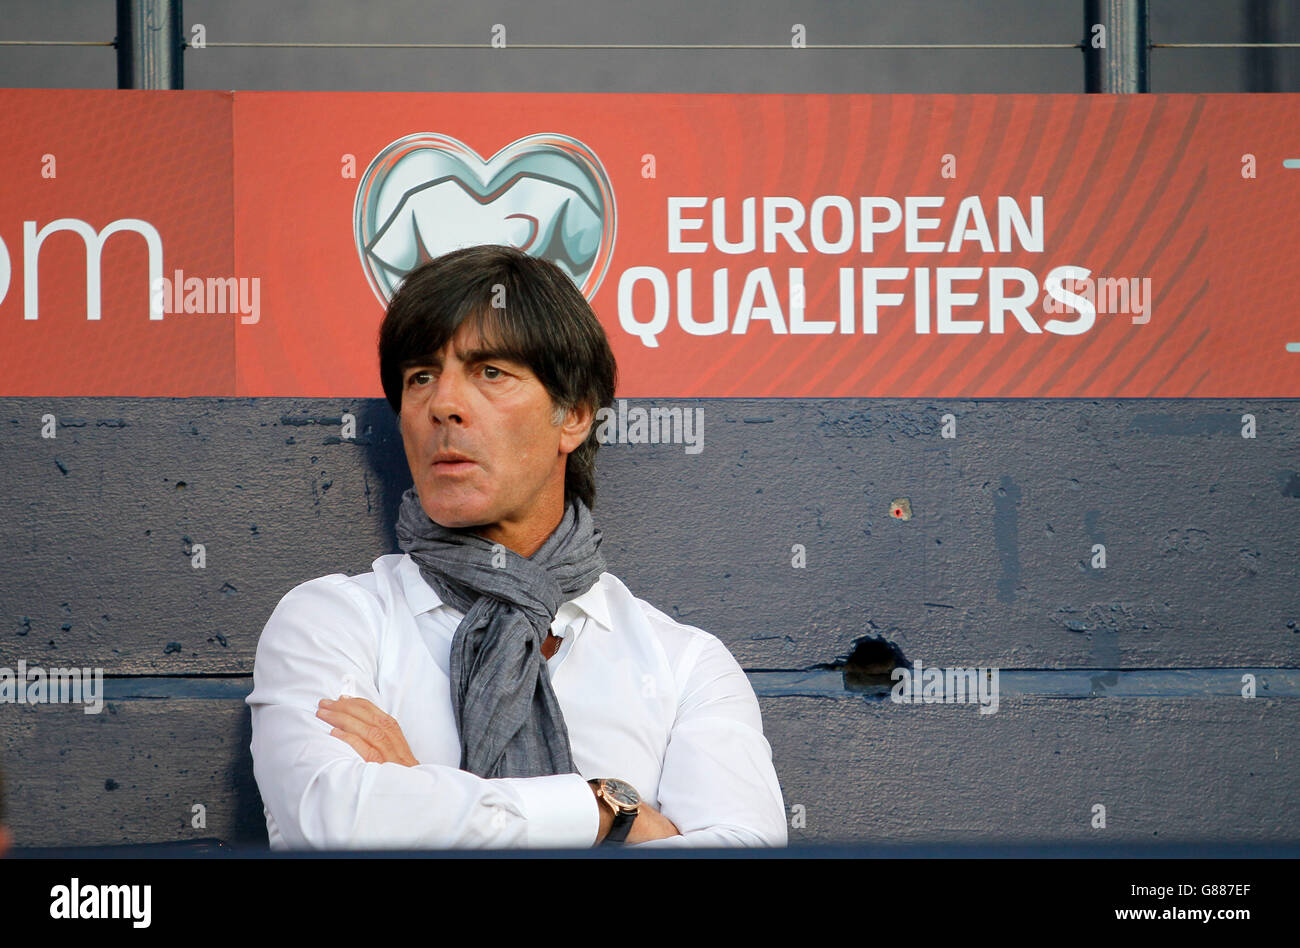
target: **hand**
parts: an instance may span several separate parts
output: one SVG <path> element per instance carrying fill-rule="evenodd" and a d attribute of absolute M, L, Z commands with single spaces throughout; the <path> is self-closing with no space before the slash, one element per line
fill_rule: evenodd
<path fill-rule="evenodd" d="M 681 835 L 676 825 L 659 811 L 643 800 L 639 806 L 637 815 L 630 828 L 625 844 L 640 843 L 655 839 Z"/>
<path fill-rule="evenodd" d="M 322 698 L 317 716 L 335 726 L 330 733 L 347 743 L 367 762 L 393 762 L 408 766 L 417 766 L 420 762 L 412 754 L 396 720 L 382 711 L 367 699 L 342 695 L 335 701 Z"/>

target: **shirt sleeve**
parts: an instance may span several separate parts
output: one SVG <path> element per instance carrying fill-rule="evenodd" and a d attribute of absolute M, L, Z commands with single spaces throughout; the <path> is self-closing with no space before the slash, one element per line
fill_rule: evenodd
<path fill-rule="evenodd" d="M 677 717 L 666 750 L 658 794 L 659 810 L 677 826 L 681 835 L 631 845 L 627 848 L 786 846 L 788 839 L 783 798 L 772 760 L 771 746 L 763 734 L 759 704 L 747 677 L 725 645 L 713 635 L 702 634 L 692 642 L 682 663 L 690 666 L 679 700 Z"/>
<path fill-rule="evenodd" d="M 374 687 L 383 619 L 377 603 L 371 603 L 339 573 L 302 584 L 283 596 L 264 628 L 256 651 L 253 692 L 246 699 L 251 708 L 254 773 L 264 803 L 289 849 L 345 849 L 560 848 L 593 846 L 599 828 L 599 803 L 581 774 L 489 779 L 447 765 L 365 762 L 349 744 L 330 734 L 331 725 L 316 715 L 319 700 L 347 693 L 366 698 L 387 712 Z"/>

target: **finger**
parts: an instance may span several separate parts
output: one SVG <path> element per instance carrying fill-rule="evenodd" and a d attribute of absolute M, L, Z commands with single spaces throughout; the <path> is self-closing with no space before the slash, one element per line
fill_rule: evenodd
<path fill-rule="evenodd" d="M 348 728 L 377 746 L 387 741 L 397 722 L 367 699 L 343 695 L 335 701 L 321 702 L 322 706 L 334 711 L 344 713 L 369 726 L 369 730 L 354 728 Z"/>
<path fill-rule="evenodd" d="M 335 728 L 331 730 L 331 734 L 346 743 L 354 749 L 362 759 L 368 762 L 382 762 L 383 756 L 378 750 L 357 736 Z"/>
<path fill-rule="evenodd" d="M 397 753 L 393 744 L 393 733 L 396 722 L 388 717 L 388 724 L 369 722 L 348 712 L 329 708 L 322 708 L 317 711 L 317 716 L 338 728 L 356 736 L 385 754 Z"/>
<path fill-rule="evenodd" d="M 336 707 L 321 707 L 315 715 L 330 724 L 342 730 L 360 737 L 369 742 L 373 743 L 373 739 L 380 731 L 376 726 L 362 719 L 347 711 L 340 710 Z"/>
<path fill-rule="evenodd" d="M 381 725 L 393 719 L 367 699 L 352 696 L 342 695 L 335 701 L 329 702 L 328 707 L 348 713 L 371 724 Z"/>

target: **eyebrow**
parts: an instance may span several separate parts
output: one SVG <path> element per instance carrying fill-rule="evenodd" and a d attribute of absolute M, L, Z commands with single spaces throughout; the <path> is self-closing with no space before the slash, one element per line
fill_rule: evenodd
<path fill-rule="evenodd" d="M 466 351 L 461 361 L 472 365 L 490 361 L 507 362 L 517 365 L 523 365 L 519 359 L 500 349 L 485 347 L 480 347 Z M 443 359 L 438 353 L 423 357 L 405 360 L 402 365 L 403 374 L 412 369 L 426 366 L 441 367 Z"/>

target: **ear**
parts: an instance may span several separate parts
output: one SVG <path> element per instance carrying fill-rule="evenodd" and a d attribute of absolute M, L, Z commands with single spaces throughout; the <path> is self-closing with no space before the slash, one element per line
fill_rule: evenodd
<path fill-rule="evenodd" d="M 594 413 L 589 405 L 581 404 L 567 412 L 562 425 L 559 449 L 562 454 L 569 454 L 586 441 L 594 419 Z"/>

